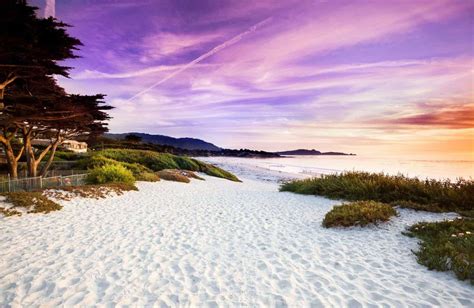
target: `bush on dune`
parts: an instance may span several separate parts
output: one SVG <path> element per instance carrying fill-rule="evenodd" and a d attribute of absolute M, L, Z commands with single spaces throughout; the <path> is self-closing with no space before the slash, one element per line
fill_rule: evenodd
<path fill-rule="evenodd" d="M 381 173 L 353 172 L 348 172 L 340 174 L 327 175 L 317 178 L 291 181 L 282 185 L 279 190 L 305 194 L 319 195 L 336 199 L 344 199 L 352 201 L 361 200 L 372 200 L 415 209 L 440 212 L 464 210 L 472 210 L 474 206 L 474 181 L 460 180 L 456 182 L 431 180 L 433 179 L 422 180 L 401 175 L 392 176 Z"/>
<path fill-rule="evenodd" d="M 388 221 L 392 216 L 396 215 L 396 211 L 390 205 L 372 201 L 358 201 L 335 206 L 334 206 L 332 210 L 327 213 L 323 221 L 323 226 L 327 228 L 334 227 L 364 226 L 380 222 Z"/>
<path fill-rule="evenodd" d="M 419 263 L 426 266 L 431 270 L 444 271 L 453 271 L 459 279 L 464 280 L 468 279 L 474 285 L 474 220 L 470 219 L 456 219 L 446 221 L 429 223 L 425 222 L 418 223 L 408 228 L 407 232 L 404 232 L 405 235 L 421 239 L 420 249 L 415 254 Z"/>
<path fill-rule="evenodd" d="M 126 168 L 120 165 L 114 164 L 109 164 L 98 167 L 91 170 L 87 176 L 86 181 L 89 184 L 96 184 L 117 183 L 134 184 L 135 180 L 132 172 Z"/>
<path fill-rule="evenodd" d="M 100 151 L 96 154 L 108 159 L 112 159 L 121 163 L 136 164 L 142 165 L 152 171 L 158 171 L 166 169 L 180 169 L 205 173 L 211 176 L 218 177 L 238 182 L 241 182 L 236 176 L 224 170 L 217 167 L 197 160 L 192 158 L 182 156 L 178 156 L 166 153 L 161 153 L 152 151 L 142 150 L 114 149 L 108 149 L 106 150 Z"/>

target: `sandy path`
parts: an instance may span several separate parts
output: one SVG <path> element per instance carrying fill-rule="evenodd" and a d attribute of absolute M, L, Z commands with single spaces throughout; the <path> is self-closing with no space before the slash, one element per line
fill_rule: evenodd
<path fill-rule="evenodd" d="M 52 305 L 128 304 L 139 306 L 234 306 L 238 305 L 283 306 L 366 306 L 370 304 L 396 306 L 473 306 L 474 288 L 467 283 L 458 281 L 451 274 L 432 272 L 417 264 L 410 249 L 416 249 L 417 241 L 399 234 L 405 226 L 416 221 L 441 219 L 442 215 L 402 210 L 394 221 L 376 229 L 327 230 L 320 226 L 322 218 L 335 202 L 328 199 L 278 192 L 276 183 L 251 180 L 235 183 L 205 176 L 206 182 L 194 180 L 191 184 L 167 182 L 139 183 L 140 191 L 98 201 L 79 199 L 64 203 L 65 209 L 48 215 L 28 215 L 18 218 L 0 218 L 0 305 L 26 306 L 43 304 Z"/>

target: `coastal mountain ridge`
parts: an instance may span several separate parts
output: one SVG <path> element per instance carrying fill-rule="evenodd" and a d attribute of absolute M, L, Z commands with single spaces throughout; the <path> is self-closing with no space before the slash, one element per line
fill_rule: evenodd
<path fill-rule="evenodd" d="M 170 146 L 187 150 L 195 150 L 216 151 L 220 151 L 220 148 L 213 144 L 200 139 L 192 138 L 176 138 L 168 136 L 162 135 L 155 135 L 151 134 L 134 132 L 128 133 L 108 133 L 104 136 L 108 138 L 123 140 L 128 135 L 133 135 L 141 138 L 142 142 L 163 145 Z"/>
<path fill-rule="evenodd" d="M 257 151 L 246 149 L 235 150 L 222 148 L 211 143 L 200 139 L 187 137 L 181 138 L 177 138 L 168 136 L 134 132 L 130 132 L 128 133 L 108 133 L 104 135 L 105 137 L 117 140 L 124 140 L 126 136 L 131 135 L 139 137 L 143 143 L 147 143 L 164 146 L 170 146 L 178 149 L 182 149 L 190 151 L 205 151 L 208 153 L 195 153 L 193 154 L 210 155 L 234 156 L 241 157 L 277 157 L 281 155 L 356 155 L 339 152 L 323 152 L 313 149 L 301 149 L 275 152 Z"/>

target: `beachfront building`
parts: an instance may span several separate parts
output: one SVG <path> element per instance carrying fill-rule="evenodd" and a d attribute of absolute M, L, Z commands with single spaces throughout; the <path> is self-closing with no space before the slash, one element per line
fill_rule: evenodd
<path fill-rule="evenodd" d="M 87 152 L 87 150 L 88 146 L 86 142 L 82 142 L 74 140 L 66 140 L 62 143 L 62 147 L 67 150 L 78 153 L 83 153 Z"/>
<path fill-rule="evenodd" d="M 66 140 L 62 142 L 61 146 L 63 149 L 77 153 L 83 153 L 87 152 L 87 150 L 88 146 L 86 142 L 82 142 L 75 140 Z M 32 142 L 33 145 L 46 146 L 50 144 L 52 140 L 46 139 L 34 139 Z"/>

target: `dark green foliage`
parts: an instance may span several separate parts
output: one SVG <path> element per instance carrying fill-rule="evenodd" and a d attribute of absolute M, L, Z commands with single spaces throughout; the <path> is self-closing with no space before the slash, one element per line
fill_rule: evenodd
<path fill-rule="evenodd" d="M 470 210 L 460 211 L 456 212 L 463 217 L 474 218 L 474 209 Z"/>
<path fill-rule="evenodd" d="M 142 141 L 142 137 L 132 134 L 127 134 L 129 135 L 126 135 L 124 139 L 129 142 L 136 143 L 140 143 Z"/>
<path fill-rule="evenodd" d="M 96 155 L 99 155 L 107 159 L 111 159 L 121 163 L 136 164 L 144 166 L 152 171 L 158 171 L 166 169 L 180 169 L 205 173 L 211 176 L 223 178 L 233 181 L 240 181 L 236 176 L 215 166 L 202 162 L 192 158 L 182 156 L 178 156 L 166 153 L 160 153 L 152 151 L 121 149 L 106 149 L 108 150 L 98 151 Z"/>
<path fill-rule="evenodd" d="M 0 64 L 9 66 L 2 66 L 1 73 L 5 72 L 5 75 L 12 72 L 20 76 L 30 76 L 33 74 L 56 74 L 67 76 L 70 68 L 62 65 L 58 61 L 77 57 L 74 53 L 81 44 L 79 40 L 70 36 L 66 31 L 67 25 L 55 19 L 51 18 L 45 19 L 37 17 L 37 8 L 28 5 L 27 1 L 13 0 L 2 0 L 0 3 L 0 40 L 3 44 L 0 44 Z"/>
<path fill-rule="evenodd" d="M 27 209 L 29 213 L 47 213 L 58 210 L 62 209 L 62 206 L 50 200 L 40 192 L 13 192 L 5 194 L 6 201 L 13 204 L 14 208 L 17 207 L 23 207 Z"/>
<path fill-rule="evenodd" d="M 358 201 L 335 206 L 334 206 L 332 210 L 327 213 L 323 221 L 323 226 L 327 228 L 340 226 L 344 227 L 355 226 L 364 226 L 369 224 L 387 221 L 393 216 L 396 215 L 396 211 L 390 205 L 373 201 Z"/>
<path fill-rule="evenodd" d="M 85 155 L 86 154 L 66 151 L 57 151 L 55 152 L 54 161 L 76 161 L 82 159 Z M 38 146 L 35 147 L 38 148 Z"/>
<path fill-rule="evenodd" d="M 293 192 L 303 194 L 319 195 L 336 199 L 344 199 L 353 201 L 358 200 L 371 200 L 418 209 L 437 212 L 442 211 L 472 210 L 474 207 L 474 181 L 464 180 L 458 180 L 457 182 L 430 180 L 421 180 L 417 178 L 411 178 L 401 175 L 392 176 L 381 173 L 353 172 L 346 172 L 346 173 L 331 175 L 323 175 L 322 177 L 302 180 L 297 180 L 286 183 L 281 186 L 280 190 Z"/>
<path fill-rule="evenodd" d="M 86 180 L 88 184 L 94 184 L 117 183 L 134 184 L 135 180 L 132 172 L 128 169 L 120 165 L 114 164 L 109 164 L 98 167 L 91 170 L 87 176 Z"/>
<path fill-rule="evenodd" d="M 474 220 L 470 219 L 456 219 L 454 220 L 430 223 L 426 222 L 418 223 L 408 228 L 408 231 L 403 234 L 421 239 L 420 249 L 415 254 L 419 263 L 426 266 L 431 270 L 446 271 L 453 271 L 460 280 L 469 280 L 471 284 L 474 284 Z"/>

